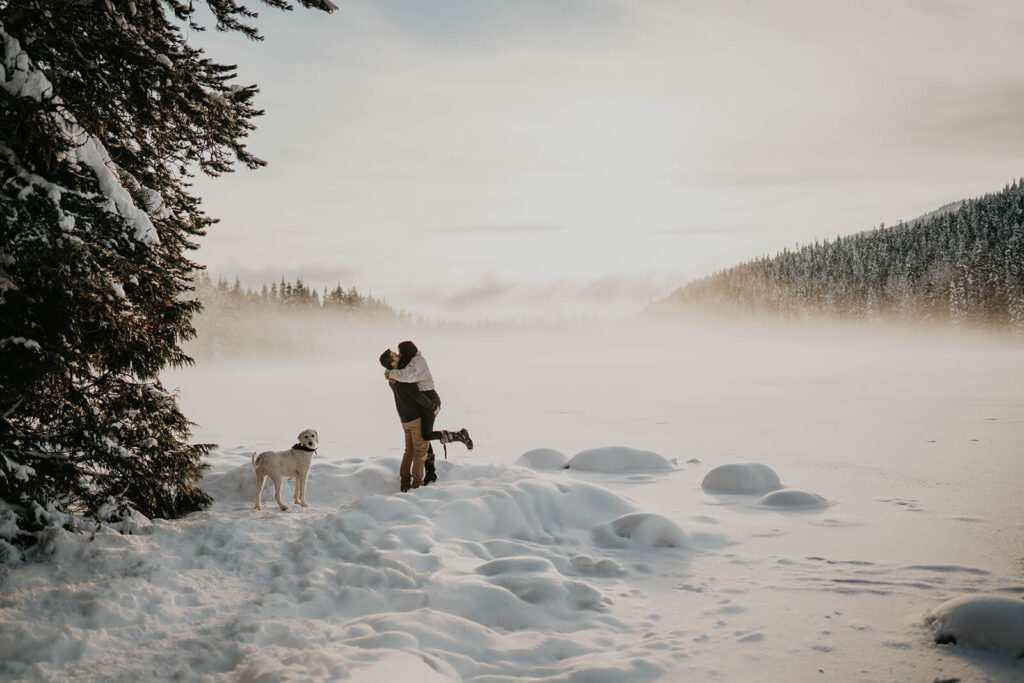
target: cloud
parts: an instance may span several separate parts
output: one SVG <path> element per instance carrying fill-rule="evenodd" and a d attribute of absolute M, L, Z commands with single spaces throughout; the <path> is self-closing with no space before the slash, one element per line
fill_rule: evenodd
<path fill-rule="evenodd" d="M 261 88 L 262 117 L 249 148 L 272 163 L 269 168 L 196 183 L 210 213 L 225 220 L 203 241 L 202 260 L 213 264 L 213 273 L 257 282 L 293 279 L 369 290 L 414 313 L 493 317 L 533 309 L 583 311 L 642 305 L 663 287 L 656 271 L 700 274 L 788 246 L 918 215 L 947 202 L 998 188 L 1017 174 L 1024 147 L 1024 79 L 1020 75 L 1024 3 L 953 0 L 779 2 L 634 0 L 455 0 L 432 10 L 416 0 L 354 0 L 333 18 L 312 12 L 267 15 L 267 44 L 217 41 Z M 280 268 L 306 258 L 347 267 Z"/>
<path fill-rule="evenodd" d="M 732 229 L 724 226 L 685 226 L 677 228 L 653 231 L 653 234 L 660 235 L 683 237 L 694 236 L 705 236 L 709 235 L 714 236 L 723 235 L 732 231 Z"/>
<path fill-rule="evenodd" d="M 366 10 L 376 13 L 383 21 L 398 28 L 408 35 L 426 43 L 446 47 L 456 44 L 492 44 L 497 41 L 512 41 L 524 33 L 535 32 L 538 25 L 553 33 L 564 35 L 581 26 L 600 26 L 623 17 L 626 11 L 613 0 L 518 0 L 511 2 L 504 0 L 450 0 L 440 3 L 430 4 L 417 0 L 364 0 L 353 4 L 364 5 Z"/>
<path fill-rule="evenodd" d="M 920 91 L 911 95 L 910 104 L 891 113 L 895 124 L 891 129 L 894 141 L 901 139 L 916 148 L 930 150 L 942 150 L 945 154 L 974 155 L 1020 158 L 1024 155 L 1024 126 L 1020 125 L 1024 117 L 1024 77 L 1016 76 L 997 81 L 957 84 L 952 87 L 921 87 Z"/>
<path fill-rule="evenodd" d="M 565 230 L 563 226 L 539 225 L 465 225 L 463 226 L 445 226 L 432 228 L 433 231 L 447 233 L 482 234 L 515 234 L 550 233 Z"/>
<path fill-rule="evenodd" d="M 506 302 L 525 287 L 521 284 L 513 283 L 509 281 L 498 282 L 492 281 L 488 282 L 480 282 L 442 297 L 444 303 L 454 309 L 464 309 L 482 306 L 493 307 Z"/>
<path fill-rule="evenodd" d="M 687 281 L 689 276 L 681 272 L 656 272 L 652 271 L 611 274 L 593 278 L 560 278 L 543 281 L 524 282 L 505 277 L 483 277 L 471 283 L 435 282 L 416 282 L 393 288 L 385 295 L 389 301 L 414 315 L 451 320 L 501 320 L 518 317 L 552 319 L 561 317 L 590 316 L 613 317 L 627 315 L 640 310 L 651 301 L 661 298 Z"/>

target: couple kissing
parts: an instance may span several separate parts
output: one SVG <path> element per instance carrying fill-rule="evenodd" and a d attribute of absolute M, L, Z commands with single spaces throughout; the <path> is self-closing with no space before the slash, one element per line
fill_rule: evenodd
<path fill-rule="evenodd" d="M 444 444 L 458 442 L 465 444 L 468 450 L 472 450 L 473 442 L 465 427 L 457 431 L 434 430 L 434 423 L 441 406 L 441 400 L 435 388 L 433 377 L 425 358 L 412 341 L 404 341 L 399 344 L 397 353 L 388 348 L 378 357 L 385 370 L 385 376 L 394 395 L 395 403 L 405 436 L 405 447 L 400 468 L 400 490 L 404 492 L 429 484 L 437 480 L 432 446 L 430 442 L 436 440 Z"/>

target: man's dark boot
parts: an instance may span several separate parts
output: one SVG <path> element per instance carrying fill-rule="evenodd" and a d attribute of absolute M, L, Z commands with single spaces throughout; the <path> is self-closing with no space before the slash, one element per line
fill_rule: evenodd
<path fill-rule="evenodd" d="M 435 461 L 435 455 L 431 446 L 430 445 L 424 467 L 424 473 L 425 471 L 423 482 L 424 486 L 428 485 L 438 480 L 436 472 Z"/>

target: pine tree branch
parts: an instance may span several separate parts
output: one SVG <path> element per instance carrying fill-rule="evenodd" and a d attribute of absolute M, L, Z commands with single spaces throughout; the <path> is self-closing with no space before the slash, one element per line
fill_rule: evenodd
<path fill-rule="evenodd" d="M 10 417 L 24 402 L 24 398 L 19 398 L 2 416 L 6 422 Z"/>

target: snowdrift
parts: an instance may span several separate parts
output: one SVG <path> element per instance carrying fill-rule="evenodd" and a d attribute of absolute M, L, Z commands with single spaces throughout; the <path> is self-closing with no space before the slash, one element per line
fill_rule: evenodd
<path fill-rule="evenodd" d="M 686 546 L 686 533 L 667 518 L 640 512 L 620 495 L 590 483 L 525 476 L 523 468 L 438 462 L 441 484 L 397 494 L 397 458 L 315 463 L 308 482 L 309 508 L 251 510 L 254 478 L 249 460 L 209 474 L 202 486 L 218 500 L 212 509 L 177 521 L 157 521 L 144 533 L 132 537 L 104 531 L 95 537 L 65 535 L 54 562 L 37 568 L 48 577 L 20 575 L 31 592 L 8 610 L 0 652 L 2 677 L 61 677 L 70 679 L 189 678 L 276 680 L 285 672 L 296 679 L 373 678 L 400 671 L 424 678 L 517 680 L 527 678 L 646 681 L 663 674 L 671 651 L 662 641 L 639 641 L 606 616 L 635 559 L 649 553 L 675 553 Z M 154 656 L 136 657 L 136 651 L 155 651 Z"/>

